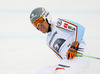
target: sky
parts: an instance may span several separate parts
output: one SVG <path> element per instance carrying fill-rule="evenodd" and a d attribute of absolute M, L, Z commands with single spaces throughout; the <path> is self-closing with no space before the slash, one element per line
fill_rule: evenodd
<path fill-rule="evenodd" d="M 52 17 L 52 20 L 54 20 L 57 18 L 65 18 L 76 22 L 81 24 L 85 27 L 85 31 L 84 38 L 92 56 L 100 57 L 99 51 L 100 52 L 99 48 L 100 44 L 99 45 L 100 39 L 100 16 L 100 0 L 0 0 L 0 74 L 36 74 L 38 70 L 44 67 L 51 65 L 55 65 L 59 63 L 59 60 L 51 49 L 49 49 L 46 43 L 46 38 L 47 34 L 43 34 L 34 28 L 30 21 L 30 14 L 33 9 L 37 7 L 43 7 L 47 9 L 50 13 Z M 100 61 L 95 59 L 91 59 L 92 61 L 89 70 L 87 74 L 94 74 L 96 71 L 96 74 L 100 74 Z"/>

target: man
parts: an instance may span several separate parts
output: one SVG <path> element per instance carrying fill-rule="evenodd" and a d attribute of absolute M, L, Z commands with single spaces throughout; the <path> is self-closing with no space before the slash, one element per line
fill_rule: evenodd
<path fill-rule="evenodd" d="M 83 39 L 84 31 L 85 28 L 81 25 L 79 24 L 66 19 L 61 19 L 59 18 L 55 21 L 53 21 L 51 20 L 49 12 L 45 9 L 41 7 L 37 7 L 39 8 L 35 8 L 30 15 L 30 19 L 32 24 L 40 31 L 43 33 L 48 33 L 47 38 L 47 44 L 55 53 L 60 59 L 60 63 L 59 64 L 55 66 L 51 66 L 43 69 L 38 72 L 38 74 L 82 74 L 87 70 L 88 64 L 89 62 L 87 58 L 83 57 L 78 57 L 77 58 L 76 53 L 84 54 L 87 55 L 88 54 L 88 50 L 85 43 Z"/>

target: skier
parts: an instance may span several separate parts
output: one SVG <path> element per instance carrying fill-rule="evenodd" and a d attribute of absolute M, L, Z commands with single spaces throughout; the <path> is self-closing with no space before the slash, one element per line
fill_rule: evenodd
<path fill-rule="evenodd" d="M 31 12 L 30 17 L 31 22 L 37 29 L 43 33 L 47 33 L 48 34 L 47 37 L 47 44 L 54 52 L 60 59 L 60 63 L 54 66 L 50 66 L 39 71 L 38 74 L 81 74 L 85 73 L 88 68 L 89 64 L 89 62 L 88 58 L 84 57 L 80 57 L 76 56 L 76 53 L 78 53 L 86 55 L 88 54 L 88 50 L 86 45 L 83 39 L 84 32 L 85 28 L 81 25 L 75 22 L 65 19 L 58 18 L 56 21 L 52 21 L 50 15 L 50 14 L 46 9 L 42 7 L 37 7 L 39 8 L 36 8 Z"/>

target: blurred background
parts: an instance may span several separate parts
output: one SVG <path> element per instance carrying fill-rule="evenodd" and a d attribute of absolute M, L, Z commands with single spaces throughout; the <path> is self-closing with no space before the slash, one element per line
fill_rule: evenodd
<path fill-rule="evenodd" d="M 57 18 L 65 18 L 78 23 L 82 24 L 85 28 L 85 32 L 84 37 L 89 50 L 90 50 L 91 56 L 93 56 L 100 57 L 100 34 L 100 0 L 0 0 L 0 74 L 36 74 L 38 70 L 39 70 L 44 67 L 46 67 L 52 65 L 57 65 L 59 62 L 59 60 L 51 49 L 49 49 L 46 43 L 46 35 L 48 34 L 43 34 L 34 28 L 30 21 L 30 14 L 33 9 L 37 7 L 43 7 L 47 9 L 51 14 L 53 20 L 55 20 Z M 87 73 L 88 74 L 100 74 L 100 60 L 92 59 L 91 58 L 91 62 L 90 67 Z"/>

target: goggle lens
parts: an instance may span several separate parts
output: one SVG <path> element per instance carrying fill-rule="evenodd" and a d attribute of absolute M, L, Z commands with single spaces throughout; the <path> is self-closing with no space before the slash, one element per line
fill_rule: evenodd
<path fill-rule="evenodd" d="M 42 15 L 41 17 L 39 17 L 34 23 L 33 21 L 33 25 L 37 28 L 38 28 L 38 25 L 41 24 L 41 25 L 44 24 L 45 20 L 46 21 L 43 17 Z"/>

